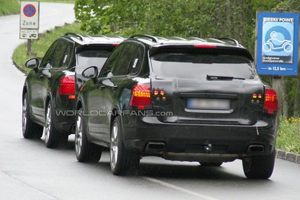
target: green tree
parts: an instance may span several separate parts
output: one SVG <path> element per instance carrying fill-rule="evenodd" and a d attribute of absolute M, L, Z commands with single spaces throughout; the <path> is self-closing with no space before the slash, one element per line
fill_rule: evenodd
<path fill-rule="evenodd" d="M 276 8 L 282 8 L 288 12 L 298 12 L 300 9 L 299 0 L 267 0 L 222 0 L 162 0 L 158 1 L 148 0 L 76 0 L 75 7 L 76 18 L 82 22 L 82 29 L 92 34 L 110 34 L 129 35 L 139 33 L 150 34 L 160 36 L 174 36 L 187 37 L 192 36 L 204 38 L 215 37 L 213 38 L 226 37 L 235 38 L 243 45 L 254 55 L 255 50 L 256 22 L 256 13 L 259 11 L 276 11 Z M 298 116 L 300 107 L 300 79 L 296 78 L 283 78 L 282 85 L 283 93 L 278 95 L 283 99 L 281 108 L 281 112 L 288 116 Z M 272 84 L 272 78 L 267 77 L 262 78 L 270 84 Z M 289 88 L 289 90 L 284 90 L 284 88 Z"/>

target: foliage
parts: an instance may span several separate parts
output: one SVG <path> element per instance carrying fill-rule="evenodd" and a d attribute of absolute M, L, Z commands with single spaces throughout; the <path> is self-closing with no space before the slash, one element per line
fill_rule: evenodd
<path fill-rule="evenodd" d="M 163 0 L 159 1 L 147 0 L 76 0 L 74 9 L 77 20 L 81 20 L 82 24 L 81 29 L 93 34 L 117 34 L 127 36 L 133 34 L 142 33 L 160 36 L 174 36 L 187 37 L 191 36 L 207 38 L 210 37 L 229 37 L 237 39 L 244 46 L 254 55 L 255 53 L 256 21 L 256 13 L 266 11 L 273 12 L 280 8 L 287 12 L 299 12 L 300 9 L 299 0 L 270 0 L 266 1 L 262 0 L 225 0 L 221 1 L 217 0 Z M 299 78 L 291 77 L 287 77 L 283 83 L 288 90 L 281 94 L 279 99 L 283 99 L 288 102 L 280 105 L 286 105 L 287 107 L 281 106 L 280 111 L 288 116 L 300 116 L 300 83 Z M 271 77 L 265 76 L 261 78 L 267 83 L 271 85 L 272 81 Z"/>
<path fill-rule="evenodd" d="M 135 33 L 146 33 L 156 35 L 171 36 L 175 35 L 180 36 L 213 37 L 232 37 L 238 40 L 254 53 L 255 24 L 256 10 L 272 10 L 282 1 L 278 0 L 263 1 L 259 0 L 247 0 L 243 1 L 231 0 L 217 1 L 219 0 L 188 0 L 171 0 L 156 1 L 148 0 L 76 0 L 75 9 L 76 18 L 82 22 L 82 29 L 94 34 L 102 34 L 113 33 L 129 35 Z"/>
<path fill-rule="evenodd" d="M 277 148 L 278 148 L 285 151 L 292 152 L 300 154 L 300 118 L 293 118 L 295 117 L 288 118 L 288 119 L 282 116 L 280 118 L 280 122 L 278 131 L 277 144 Z"/>
<path fill-rule="evenodd" d="M 0 17 L 1 15 L 16 14 L 20 12 L 20 8 L 19 1 L 17 0 L 8 0 L 10 1 L 4 0 L 0 0 Z"/>
<path fill-rule="evenodd" d="M 13 14 L 17 14 L 20 13 L 20 1 L 18 0 L 0 0 L 0 16 L 5 15 Z M 61 3 L 75 3 L 75 0 L 29 0 L 33 2 L 37 1 L 44 2 Z"/>

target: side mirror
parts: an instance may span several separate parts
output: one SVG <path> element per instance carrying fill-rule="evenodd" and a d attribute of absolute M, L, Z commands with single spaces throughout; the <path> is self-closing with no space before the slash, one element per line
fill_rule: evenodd
<path fill-rule="evenodd" d="M 37 58 L 33 58 L 29 60 L 25 63 L 25 65 L 26 67 L 32 69 L 36 69 L 39 65 L 39 60 Z"/>
<path fill-rule="evenodd" d="M 92 66 L 87 68 L 82 72 L 82 76 L 85 78 L 89 79 L 93 79 L 93 80 L 97 79 L 98 73 L 98 68 L 96 66 Z"/>

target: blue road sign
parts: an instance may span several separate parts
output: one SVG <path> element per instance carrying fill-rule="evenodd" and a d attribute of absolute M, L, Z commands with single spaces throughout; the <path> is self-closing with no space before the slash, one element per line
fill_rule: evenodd
<path fill-rule="evenodd" d="M 298 75 L 298 52 L 299 30 L 299 13 L 264 13 L 258 12 L 257 41 L 257 50 L 256 48 L 257 56 L 256 54 L 257 69 L 258 73 L 262 75 Z"/>

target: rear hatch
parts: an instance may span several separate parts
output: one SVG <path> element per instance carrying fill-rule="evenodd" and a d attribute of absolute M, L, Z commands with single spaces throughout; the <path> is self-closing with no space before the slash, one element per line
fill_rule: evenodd
<path fill-rule="evenodd" d="M 186 48 L 182 50 L 173 48 L 175 49 L 165 49 L 157 52 L 151 56 L 151 63 L 154 75 L 151 81 L 152 87 L 152 103 L 155 114 L 160 121 L 168 123 L 218 124 L 229 125 L 235 124 L 244 125 L 248 125 L 255 124 L 258 116 L 263 109 L 264 87 L 257 75 L 251 58 L 246 50 L 241 48 L 214 49 L 198 48 Z"/>

